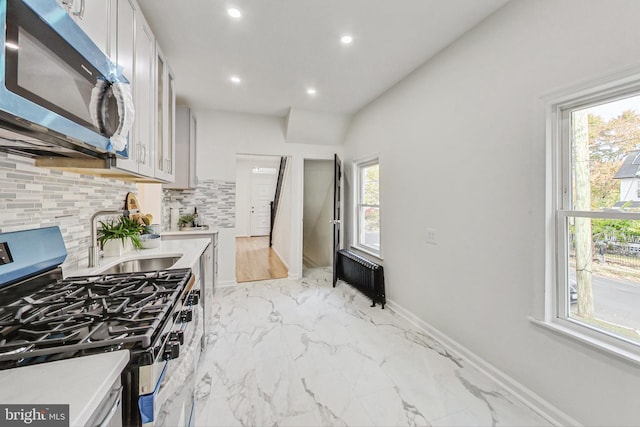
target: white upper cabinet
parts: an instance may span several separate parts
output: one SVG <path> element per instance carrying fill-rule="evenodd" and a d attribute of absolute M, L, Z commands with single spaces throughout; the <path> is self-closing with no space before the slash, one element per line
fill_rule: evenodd
<path fill-rule="evenodd" d="M 134 132 L 137 137 L 136 141 L 138 157 L 139 173 L 151 177 L 155 176 L 155 155 L 154 132 L 155 118 L 154 114 L 155 76 L 154 70 L 155 52 L 155 39 L 152 32 L 141 13 L 137 12 L 136 21 L 135 58 L 134 99 L 137 119 L 134 125 Z"/>
<path fill-rule="evenodd" d="M 56 0 L 84 31 L 89 37 L 105 54 L 110 55 L 109 37 L 111 0 Z"/>
<path fill-rule="evenodd" d="M 174 76 L 168 65 L 165 57 L 160 48 L 156 45 L 156 77 L 157 81 L 156 104 L 156 150 L 157 156 L 156 173 L 156 177 L 169 182 L 173 182 L 175 178 L 174 168 L 175 150 L 175 99 Z"/>
<path fill-rule="evenodd" d="M 194 189 L 197 185 L 196 162 L 197 130 L 197 118 L 190 108 L 182 106 L 176 107 L 175 140 L 175 181 L 162 187 L 170 189 Z"/>
<path fill-rule="evenodd" d="M 137 98 L 135 77 L 134 70 L 135 61 L 134 54 L 135 50 L 136 18 L 136 12 L 137 6 L 133 0 L 113 0 L 112 3 L 114 29 L 111 40 L 114 47 L 111 56 L 112 60 L 122 68 L 124 76 L 128 78 L 132 87 L 132 92 L 134 99 L 134 108 L 136 108 L 134 123 L 134 127 L 130 131 L 128 139 L 128 159 L 118 159 L 117 162 L 118 167 L 134 172 L 138 172 L 138 141 L 136 133 L 137 129 L 137 124 L 139 120 L 136 102 Z"/>

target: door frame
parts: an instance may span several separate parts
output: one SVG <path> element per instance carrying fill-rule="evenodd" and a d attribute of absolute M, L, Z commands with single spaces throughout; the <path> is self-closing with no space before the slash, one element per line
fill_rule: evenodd
<path fill-rule="evenodd" d="M 294 280 L 302 278 L 303 264 L 303 218 L 304 196 L 304 160 L 328 160 L 333 161 L 335 153 L 341 157 L 343 167 L 341 191 L 341 208 L 343 219 L 341 226 L 341 249 L 346 244 L 345 223 L 344 217 L 347 213 L 345 209 L 345 179 L 346 173 L 345 168 L 348 164 L 344 157 L 343 147 L 337 146 L 327 146 L 327 153 L 301 153 L 302 149 L 298 146 L 294 149 L 287 147 L 281 150 L 249 152 L 241 151 L 235 153 L 236 159 L 238 155 L 247 156 L 285 156 L 289 158 L 287 168 L 290 168 L 288 175 L 291 180 L 291 194 L 292 198 L 291 211 L 291 223 L 290 248 L 291 252 L 289 260 L 283 259 L 289 270 L 289 278 Z M 236 217 L 240 214 L 236 210 Z M 235 250 L 235 238 L 234 240 L 234 252 Z"/>
<path fill-rule="evenodd" d="M 294 258 L 296 262 L 295 269 L 290 269 L 290 278 L 294 279 L 302 277 L 303 267 L 303 222 L 304 200 L 304 164 L 305 160 L 329 160 L 333 162 L 336 154 L 340 157 L 344 155 L 340 150 L 336 150 L 332 153 L 328 154 L 310 154 L 294 156 L 293 167 L 293 171 L 294 183 L 297 183 L 297 188 L 292 189 L 298 198 L 298 203 L 294 204 L 294 211 L 291 218 L 297 223 L 297 233 L 292 233 L 292 248 L 294 248 Z M 342 159 L 342 177 L 340 189 L 340 206 L 343 217 L 340 226 L 340 231 L 342 238 L 340 244 L 340 248 L 344 248 L 345 225 L 344 216 L 345 208 L 344 193 L 345 189 L 344 176 L 344 159 Z M 293 277 L 293 274 L 298 275 L 298 277 Z"/>

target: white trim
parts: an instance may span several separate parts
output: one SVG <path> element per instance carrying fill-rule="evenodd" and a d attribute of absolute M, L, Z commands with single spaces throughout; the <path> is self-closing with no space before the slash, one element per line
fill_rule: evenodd
<path fill-rule="evenodd" d="M 360 164 L 365 164 L 373 161 L 377 159 L 379 164 L 380 160 L 380 153 L 372 153 L 374 154 L 369 154 L 352 160 L 353 165 Z"/>
<path fill-rule="evenodd" d="M 221 281 L 217 283 L 216 284 L 216 288 L 223 288 L 235 286 L 238 284 L 236 280 L 224 280 L 226 281 Z"/>
<path fill-rule="evenodd" d="M 289 273 L 288 275 L 288 279 L 293 280 L 297 280 L 302 278 L 302 275 L 298 273 Z"/>
<path fill-rule="evenodd" d="M 533 317 L 529 317 L 530 322 L 553 332 L 572 339 L 579 342 L 583 343 L 602 351 L 609 355 L 613 355 L 640 367 L 640 356 L 635 352 L 626 350 L 617 345 L 606 341 L 600 338 L 603 334 L 599 331 L 592 334 L 588 333 L 587 329 L 584 331 L 577 331 L 573 328 L 563 325 L 558 322 L 547 322 L 536 319 Z"/>
<path fill-rule="evenodd" d="M 287 269 L 289 272 L 289 266 L 288 264 L 276 249 L 272 246 L 271 247 L 271 248 L 273 251 L 278 257 L 283 264 Z"/>
<path fill-rule="evenodd" d="M 383 258 L 382 231 L 382 159 L 380 153 L 374 153 L 352 160 L 352 175 L 355 188 L 351 195 L 352 206 L 351 241 L 353 242 L 351 246 L 356 249 L 382 260 Z M 379 202 L 378 206 L 380 218 L 379 225 L 379 233 L 380 245 L 379 249 L 369 246 L 364 245 L 359 242 L 360 218 L 359 209 L 361 205 L 359 204 L 360 190 L 360 176 L 359 172 L 362 167 L 370 166 L 377 164 L 379 168 Z"/>
<path fill-rule="evenodd" d="M 387 297 L 387 307 L 404 319 L 424 332 L 433 337 L 446 347 L 452 354 L 463 359 L 470 365 L 494 381 L 534 411 L 556 426 L 580 425 L 582 424 L 525 386 L 480 357 L 470 350 L 441 332 L 411 312 Z"/>
<path fill-rule="evenodd" d="M 355 244 L 351 246 L 351 248 L 356 250 L 357 251 L 362 252 L 368 255 L 372 256 L 381 261 L 384 259 L 379 253 L 375 253 L 366 248 L 356 244 Z"/>
<path fill-rule="evenodd" d="M 611 210 L 612 211 L 580 211 L 562 210 L 558 210 L 558 214 L 561 218 L 572 217 L 597 218 L 604 218 L 626 220 L 640 220 L 640 213 L 636 212 L 627 212 Z"/>
<path fill-rule="evenodd" d="M 572 211 L 571 143 L 571 112 L 577 110 L 640 93 L 640 65 L 608 75 L 599 77 L 541 97 L 543 118 L 545 125 L 544 141 L 546 149 L 545 222 L 545 263 L 544 292 L 536 297 L 533 314 L 529 319 L 538 325 L 616 356 L 636 363 L 640 363 L 640 349 L 637 343 L 630 341 L 623 336 L 571 319 L 567 303 L 568 271 L 568 246 L 567 217 L 574 217 L 625 219 L 635 220 L 640 219 L 640 214 L 616 210 L 590 211 Z"/>

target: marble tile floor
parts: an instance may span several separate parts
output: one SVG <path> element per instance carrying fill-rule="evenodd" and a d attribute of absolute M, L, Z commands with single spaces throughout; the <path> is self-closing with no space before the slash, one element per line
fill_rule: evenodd
<path fill-rule="evenodd" d="M 550 423 L 478 371 L 450 353 L 440 343 L 400 318 L 387 308 L 370 307 L 370 300 L 347 284 L 339 282 L 336 288 L 331 287 L 331 269 L 311 269 L 299 280 L 282 279 L 247 283 L 217 290 L 214 296 L 213 323 L 207 337 L 207 348 L 200 360 L 197 373 L 195 426 L 544 426 Z"/>

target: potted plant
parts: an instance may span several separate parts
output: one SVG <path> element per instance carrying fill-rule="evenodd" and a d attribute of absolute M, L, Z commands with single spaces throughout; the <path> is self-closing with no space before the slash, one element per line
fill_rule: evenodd
<path fill-rule="evenodd" d="M 100 221 L 100 227 L 97 233 L 98 240 L 102 247 L 105 256 L 119 256 L 135 248 L 139 249 L 143 248 L 140 239 L 140 235 L 146 231 L 146 226 L 129 217 L 122 216 L 117 218 L 104 221 Z"/>
<path fill-rule="evenodd" d="M 194 226 L 195 216 L 194 214 L 186 214 L 181 216 L 180 216 L 178 220 L 178 225 L 180 229 L 190 228 Z"/>

